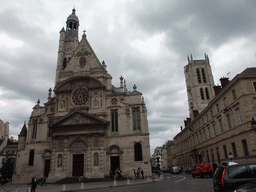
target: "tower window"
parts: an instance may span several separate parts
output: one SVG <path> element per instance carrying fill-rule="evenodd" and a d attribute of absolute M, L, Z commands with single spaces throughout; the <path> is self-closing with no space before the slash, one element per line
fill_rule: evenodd
<path fill-rule="evenodd" d="M 138 108 L 134 108 L 133 111 L 133 124 L 134 130 L 141 130 L 140 119 L 140 109 Z"/>
<path fill-rule="evenodd" d="M 206 98 L 208 101 L 210 99 L 209 94 L 208 88 L 205 88 Z"/>
<path fill-rule="evenodd" d="M 37 129 L 37 120 L 34 120 L 33 123 L 32 138 L 32 139 L 36 139 Z"/>
<path fill-rule="evenodd" d="M 204 68 L 202 68 L 202 72 L 203 82 L 206 83 L 206 77 Z"/>
<path fill-rule="evenodd" d="M 202 88 L 200 88 L 201 99 L 204 100 L 205 100 L 204 93 Z"/>
<path fill-rule="evenodd" d="M 142 161 L 142 147 L 140 143 L 136 143 L 134 146 L 135 161 Z"/>
<path fill-rule="evenodd" d="M 67 59 L 65 57 L 63 61 L 62 69 L 65 69 L 67 64 Z"/>
<path fill-rule="evenodd" d="M 197 67 L 197 73 L 198 83 L 201 83 L 202 82 L 201 79 L 200 71 Z"/>
<path fill-rule="evenodd" d="M 111 113 L 111 128 L 112 132 L 117 132 L 118 130 L 118 111 L 116 110 L 112 110 Z"/>

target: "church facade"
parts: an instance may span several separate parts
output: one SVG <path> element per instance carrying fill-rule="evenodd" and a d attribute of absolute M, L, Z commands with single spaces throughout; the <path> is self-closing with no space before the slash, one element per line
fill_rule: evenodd
<path fill-rule="evenodd" d="M 105 62 L 100 62 L 89 43 L 84 33 L 80 42 L 78 36 L 79 20 L 75 13 L 75 8 L 66 20 L 66 29 L 61 29 L 60 34 L 55 86 L 53 90 L 49 89 L 48 97 L 48 101 L 41 106 L 39 101 L 33 109 L 28 125 L 24 124 L 19 136 L 17 159 L 13 179 L 13 183 L 27 183 L 35 173 L 38 177 L 47 176 L 49 182 L 68 177 L 74 177 L 83 176 L 87 178 L 103 178 L 111 174 L 115 169 L 121 169 L 125 177 L 132 177 L 133 169 L 140 169 L 144 171 L 145 175 L 151 175 L 149 133 L 147 115 L 147 110 L 141 92 L 138 92 L 135 84 L 132 91 L 127 90 L 126 83 L 122 76 L 120 79 L 120 87 L 115 87 L 112 83 L 112 77 L 107 71 Z"/>

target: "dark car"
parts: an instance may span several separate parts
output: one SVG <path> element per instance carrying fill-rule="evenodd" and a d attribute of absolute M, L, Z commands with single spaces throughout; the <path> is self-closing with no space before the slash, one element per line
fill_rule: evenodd
<path fill-rule="evenodd" d="M 240 164 L 228 166 L 219 166 L 216 170 L 213 179 L 214 192 L 232 192 L 240 186 L 241 186 L 247 183 L 251 183 L 255 181 L 256 177 L 256 163 L 252 163 L 250 164 Z"/>
<path fill-rule="evenodd" d="M 200 164 L 196 164 L 194 168 L 191 171 L 192 177 L 194 178 L 196 176 L 204 177 L 206 175 L 210 175 L 208 176 L 212 177 L 212 168 L 210 164 L 208 163 L 202 163 Z"/>
<path fill-rule="evenodd" d="M 256 180 L 254 183 L 247 183 L 239 187 L 235 190 L 233 191 L 236 192 L 256 192 L 256 182 L 255 184 Z"/>

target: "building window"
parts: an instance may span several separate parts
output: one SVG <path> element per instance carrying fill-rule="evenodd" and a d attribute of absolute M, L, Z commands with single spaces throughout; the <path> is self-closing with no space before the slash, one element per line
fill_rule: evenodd
<path fill-rule="evenodd" d="M 202 68 L 202 72 L 203 82 L 206 83 L 206 77 L 204 68 Z"/>
<path fill-rule="evenodd" d="M 228 127 L 230 130 L 232 126 L 231 125 L 230 115 L 228 113 L 226 116 L 227 120 Z"/>
<path fill-rule="evenodd" d="M 213 111 L 211 109 L 210 114 L 211 112 L 211 118 L 213 118 Z"/>
<path fill-rule="evenodd" d="M 237 98 L 235 88 L 234 90 L 233 88 L 232 93 L 233 100 L 237 100 L 235 99 Z"/>
<path fill-rule="evenodd" d="M 135 161 L 142 161 L 142 147 L 140 143 L 136 143 L 134 146 Z"/>
<path fill-rule="evenodd" d="M 140 117 L 140 108 L 134 108 L 133 111 L 133 126 L 134 130 L 141 130 Z"/>
<path fill-rule="evenodd" d="M 199 83 L 203 82 L 201 81 L 201 77 L 199 69 L 197 67 L 197 73 L 198 83 Z"/>
<path fill-rule="evenodd" d="M 208 129 L 208 133 L 210 139 L 211 138 L 211 134 L 210 127 L 206 128 Z"/>
<path fill-rule="evenodd" d="M 224 106 L 226 107 L 227 105 L 227 100 L 225 96 L 223 99 Z"/>
<path fill-rule="evenodd" d="M 205 130 L 203 130 L 204 136 L 204 140 L 206 140 L 206 134 Z"/>
<path fill-rule="evenodd" d="M 114 132 L 118 132 L 118 111 L 116 110 L 111 110 L 111 131 Z"/>
<path fill-rule="evenodd" d="M 219 104 L 216 104 L 216 109 L 218 113 L 219 111 Z"/>
<path fill-rule="evenodd" d="M 208 115 L 206 113 L 206 120 L 208 123 Z"/>
<path fill-rule="evenodd" d="M 219 124 L 221 132 L 223 132 L 222 120 L 220 118 L 219 120 Z"/>
<path fill-rule="evenodd" d="M 256 82 L 253 82 L 254 91 L 256 92 Z"/>
<path fill-rule="evenodd" d="M 206 99 L 209 100 L 210 99 L 209 94 L 208 88 L 205 88 Z"/>
<path fill-rule="evenodd" d="M 29 157 L 29 166 L 33 166 L 34 160 L 34 150 L 30 150 Z"/>
<path fill-rule="evenodd" d="M 242 120 L 239 108 L 237 108 L 236 110 L 235 108 L 236 118 L 237 116 L 237 121 L 239 125 L 242 123 Z"/>
<path fill-rule="evenodd" d="M 215 163 L 214 156 L 213 149 L 211 149 L 212 161 L 212 163 Z"/>
<path fill-rule="evenodd" d="M 216 133 L 216 131 L 215 124 L 213 123 L 212 125 L 214 136 L 218 135 Z"/>
<path fill-rule="evenodd" d="M 204 97 L 204 93 L 202 88 L 200 88 L 201 99 L 204 100 L 205 98 Z"/>
<path fill-rule="evenodd" d="M 207 160 L 208 163 L 210 163 L 209 155 L 208 150 L 206 150 Z"/>
<path fill-rule="evenodd" d="M 231 144 L 233 152 L 234 158 L 237 157 L 237 152 L 235 143 L 234 142 L 232 143 Z"/>
<path fill-rule="evenodd" d="M 244 153 L 245 156 L 249 156 L 249 152 L 246 139 L 242 140 L 242 142 Z"/>
<path fill-rule="evenodd" d="M 227 160 L 228 156 L 226 145 L 223 145 L 224 158 L 225 157 Z"/>
<path fill-rule="evenodd" d="M 221 164 L 220 159 L 219 148 L 217 146 L 216 151 L 218 160 L 218 164 Z"/>
<path fill-rule="evenodd" d="M 33 126 L 32 135 L 32 139 L 36 139 L 37 129 L 37 120 L 33 120 Z"/>

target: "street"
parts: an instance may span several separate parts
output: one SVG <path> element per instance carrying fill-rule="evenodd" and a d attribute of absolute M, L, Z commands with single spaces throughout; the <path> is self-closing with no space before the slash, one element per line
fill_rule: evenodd
<path fill-rule="evenodd" d="M 165 180 L 157 182 L 143 184 L 117 187 L 113 187 L 107 188 L 86 190 L 86 191 L 97 192 L 214 192 L 213 187 L 212 178 L 207 177 L 207 176 L 203 178 L 198 177 L 192 178 L 193 177 L 189 174 L 185 174 L 185 173 L 175 175 L 167 173 L 162 173 L 165 179 Z"/>

